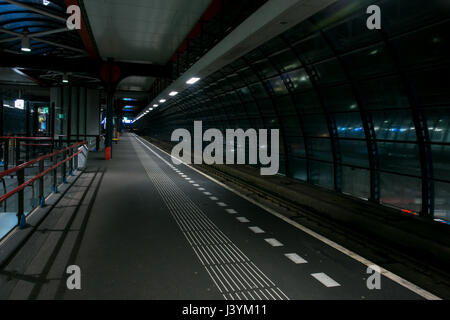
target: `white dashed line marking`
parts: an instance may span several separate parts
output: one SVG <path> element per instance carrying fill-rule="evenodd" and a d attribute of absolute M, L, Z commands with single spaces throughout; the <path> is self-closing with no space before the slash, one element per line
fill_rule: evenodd
<path fill-rule="evenodd" d="M 316 273 L 311 275 L 320 282 L 327 287 L 337 287 L 341 285 L 324 273 Z"/>
<path fill-rule="evenodd" d="M 190 182 L 188 183 L 195 184 L 195 181 L 191 181 L 193 180 L 189 181 Z"/>
<path fill-rule="evenodd" d="M 199 191 L 204 191 L 206 189 L 202 188 L 198 188 Z"/>
<path fill-rule="evenodd" d="M 226 209 L 226 212 L 230 214 L 237 214 L 237 211 L 233 209 Z"/>
<path fill-rule="evenodd" d="M 257 234 L 261 234 L 266 232 L 260 228 L 256 226 L 252 227 L 249 227 L 250 230 Z"/>
<path fill-rule="evenodd" d="M 304 264 L 308 262 L 297 254 L 295 253 L 291 253 L 289 254 L 285 254 L 286 257 L 296 264 Z"/>
<path fill-rule="evenodd" d="M 226 207 L 228 205 L 222 202 L 218 202 L 217 205 L 222 207 Z"/>
<path fill-rule="evenodd" d="M 268 238 L 270 239 L 266 239 L 264 240 L 272 246 L 275 247 L 280 247 L 284 246 L 283 244 L 276 239 L 272 238 Z"/>
<path fill-rule="evenodd" d="M 210 197 L 211 200 L 216 201 L 219 199 L 216 197 Z"/>
<path fill-rule="evenodd" d="M 204 194 L 208 196 L 213 195 L 209 192 L 204 192 Z"/>
<path fill-rule="evenodd" d="M 236 218 L 239 222 L 244 223 L 248 223 L 250 222 L 247 218 L 243 217 L 238 217 Z"/>
<path fill-rule="evenodd" d="M 193 184 L 194 187 L 199 187 L 199 185 L 197 184 Z"/>

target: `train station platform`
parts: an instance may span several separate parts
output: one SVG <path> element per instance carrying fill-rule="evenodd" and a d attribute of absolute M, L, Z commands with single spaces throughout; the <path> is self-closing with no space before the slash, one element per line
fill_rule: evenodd
<path fill-rule="evenodd" d="M 76 299 L 237 300 L 363 299 L 434 299 L 438 297 L 386 270 L 381 269 L 380 289 L 370 289 L 366 281 L 373 273 L 368 273 L 371 262 L 310 230 L 290 220 L 282 218 L 247 200 L 207 175 L 187 165 L 174 165 L 169 154 L 134 134 L 125 134 L 115 147 L 113 161 L 104 161 L 99 153 L 91 153 L 86 170 L 73 178 L 72 185 L 46 212 L 37 211 L 29 219 L 30 228 L 13 232 L 0 245 L 0 299 Z M 67 289 L 67 266 L 77 265 L 81 271 L 81 290 Z"/>

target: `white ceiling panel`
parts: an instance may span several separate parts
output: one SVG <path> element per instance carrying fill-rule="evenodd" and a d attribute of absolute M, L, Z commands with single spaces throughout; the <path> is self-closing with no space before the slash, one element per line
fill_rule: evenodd
<path fill-rule="evenodd" d="M 212 0 L 88 0 L 84 0 L 84 4 L 95 41 L 99 50 L 100 55 L 104 58 L 112 57 L 119 61 L 142 62 L 161 64 L 166 64 L 197 22 Z"/>

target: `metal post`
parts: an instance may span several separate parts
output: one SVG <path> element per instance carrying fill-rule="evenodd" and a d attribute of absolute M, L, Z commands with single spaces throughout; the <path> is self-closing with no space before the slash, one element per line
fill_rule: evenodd
<path fill-rule="evenodd" d="M 15 139 L 15 154 L 16 152 L 15 166 L 17 166 L 21 160 L 19 159 L 21 158 L 20 155 L 20 141 L 19 139 Z"/>
<path fill-rule="evenodd" d="M 4 169 L 5 171 L 8 170 L 9 164 L 9 141 L 7 138 L 4 142 Z"/>
<path fill-rule="evenodd" d="M 63 183 L 67 183 L 66 170 L 67 172 L 67 162 L 64 162 L 62 166 L 61 165 L 62 171 Z M 66 159 L 67 157 L 67 151 L 64 151 L 63 154 L 63 159 Z"/>
<path fill-rule="evenodd" d="M 97 153 L 100 149 L 100 136 L 97 136 L 96 139 L 96 151 Z"/>
<path fill-rule="evenodd" d="M 30 137 L 31 135 L 30 114 L 31 116 L 30 105 L 29 101 L 26 102 L 26 103 L 26 137 Z M 29 161 L 30 157 L 30 152 L 28 144 L 28 142 L 25 149 L 25 157 L 26 161 Z"/>
<path fill-rule="evenodd" d="M 26 223 L 26 219 L 24 213 L 24 189 L 23 189 L 18 192 L 18 213 L 17 211 L 18 225 L 21 229 L 22 228 L 24 227 Z M 19 186 L 23 184 L 25 179 L 24 174 L 24 170 L 26 169 L 23 169 L 17 172 L 18 187 Z M 21 162 L 17 164 L 23 164 L 22 160 Z"/>
<path fill-rule="evenodd" d="M 44 187 L 44 178 L 43 176 L 39 178 L 39 196 L 40 206 L 43 207 L 45 206 Z M 40 160 L 42 161 L 39 161 L 39 171 L 41 174 L 44 170 L 44 160 Z"/>
<path fill-rule="evenodd" d="M 74 158 L 70 159 L 69 164 L 69 175 L 72 176 L 73 176 L 73 159 Z M 67 156 L 71 157 L 73 154 L 73 148 L 70 148 L 69 151 L 69 155 Z"/>
<path fill-rule="evenodd" d="M 105 159 L 107 160 L 111 160 L 112 158 L 112 147 L 113 125 L 113 91 L 110 84 L 109 86 L 108 84 L 107 101 L 106 126 L 106 131 L 105 152 Z"/>
<path fill-rule="evenodd" d="M 54 193 L 58 193 L 57 173 L 57 168 L 56 167 L 53 171 L 53 189 Z M 56 165 L 57 163 L 57 155 L 54 155 L 52 158 L 53 165 Z"/>

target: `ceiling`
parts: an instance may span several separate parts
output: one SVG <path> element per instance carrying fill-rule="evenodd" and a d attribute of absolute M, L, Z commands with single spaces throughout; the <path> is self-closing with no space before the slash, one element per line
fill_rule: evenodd
<path fill-rule="evenodd" d="M 101 57 L 106 58 L 111 57 L 120 61 L 161 64 L 165 65 L 170 59 L 209 5 L 212 0 L 196 0 L 192 1 L 180 0 L 84 0 L 84 5 L 88 18 L 92 33 Z"/>

